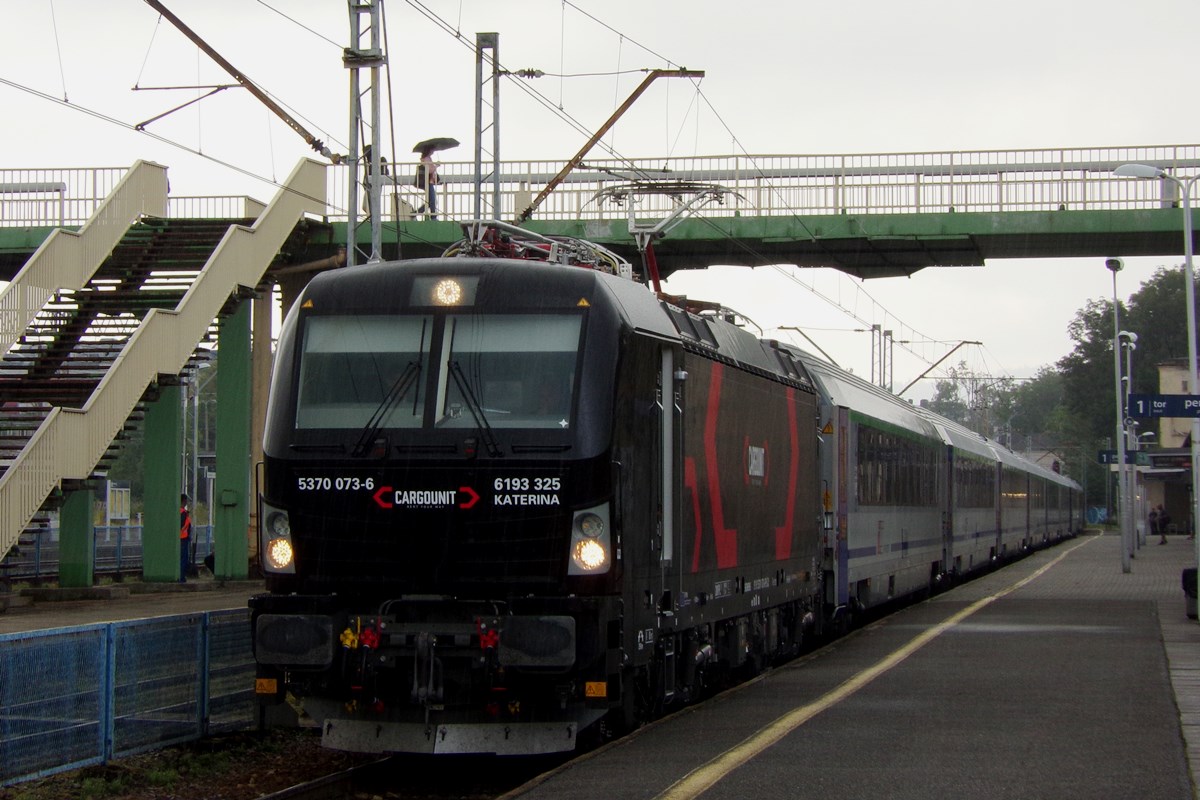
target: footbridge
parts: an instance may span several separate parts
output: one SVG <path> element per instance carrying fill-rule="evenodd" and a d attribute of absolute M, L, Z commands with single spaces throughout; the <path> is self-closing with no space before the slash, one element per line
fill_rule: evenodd
<path fill-rule="evenodd" d="M 143 425 L 159 439 L 177 439 L 180 377 L 198 369 L 225 321 L 239 318 L 240 301 L 277 283 L 286 296 L 313 272 L 343 264 L 348 222 L 349 167 L 303 162 L 267 205 L 243 196 L 169 196 L 163 167 L 56 169 L 0 169 L 0 280 L 12 281 L 0 294 L 0 557 L 51 502 L 71 510 L 63 496 L 94 483 L 129 428 Z M 526 226 L 539 233 L 587 237 L 640 263 L 631 230 L 666 220 L 707 191 L 706 201 L 679 215 L 655 246 L 661 273 L 720 264 L 832 267 L 862 278 L 908 275 L 927 267 L 981 266 L 986 259 L 1179 254 L 1181 247 L 1180 201 L 1172 181 L 1116 178 L 1112 169 L 1129 162 L 1153 164 L 1183 179 L 1200 171 L 1200 145 L 841 155 L 755 155 L 583 161 L 540 204 Z M 443 162 L 436 219 L 419 211 L 428 199 L 411 183 L 416 164 L 390 160 L 382 212 L 382 258 L 434 256 L 462 236 L 460 222 L 480 217 L 512 221 L 562 169 L 564 161 L 504 162 L 478 193 L 473 163 Z M 247 506 L 246 452 L 249 434 L 228 463 L 243 471 L 209 505 Z M 356 230 L 356 261 L 365 261 L 371 231 L 361 221 Z M 159 501 L 156 521 L 170 531 L 175 498 Z M 147 542 L 147 560 L 168 579 L 171 551 L 156 558 Z M 178 470 L 156 475 L 168 498 L 180 482 Z M 266 374 L 255 366 L 255 407 L 262 408 Z M 244 538 L 245 525 L 234 522 L 217 538 Z M 220 379 L 234 360 L 225 346 Z M 248 350 L 250 323 L 240 323 Z M 87 509 L 72 512 L 82 528 Z M 261 341 L 269 338 L 269 327 L 255 329 Z"/>
<path fill-rule="evenodd" d="M 1114 255 L 1167 255 L 1181 252 L 1181 222 L 1172 181 L 1138 181 L 1112 176 L 1112 169 L 1126 162 L 1149 163 L 1182 175 L 1200 168 L 1200 149 L 1190 146 L 809 156 L 773 155 L 657 159 L 632 162 L 588 160 L 538 208 L 529 227 L 542 232 L 581 236 L 614 248 L 638 263 L 628 221 L 631 210 L 641 224 L 668 217 L 687 198 L 690 187 L 716 185 L 732 192 L 671 228 L 655 247 L 664 272 L 723 264 L 755 266 L 778 263 L 835 268 L 862 278 L 908 275 L 927 266 L 981 266 L 986 259 Z M 560 165 L 550 161 L 503 165 L 499 219 L 512 219 Z M 441 203 L 447 221 L 472 216 L 472 165 L 444 164 Z M 423 255 L 443 240 L 430 225 L 413 227 L 402 219 L 390 229 L 402 252 Z M 665 185 L 664 194 L 641 194 L 632 209 L 607 200 L 604 190 L 633 183 Z M 402 218 L 422 201 L 416 189 L 401 186 L 392 205 Z"/>
<path fill-rule="evenodd" d="M 1112 169 L 1129 162 L 1153 164 L 1183 178 L 1200 170 L 1200 145 L 1151 146 L 839 155 L 753 155 L 621 160 L 585 159 L 538 207 L 526 226 L 538 232 L 586 237 L 639 261 L 630 228 L 630 213 L 644 226 L 673 214 L 697 187 L 716 186 L 726 190 L 720 202 L 709 202 L 676 224 L 655 245 L 662 272 L 724 264 L 753 266 L 778 263 L 835 268 L 862 278 L 909 275 L 925 267 L 980 266 L 986 259 L 1124 255 L 1170 255 L 1182 252 L 1179 201 L 1173 181 L 1114 178 Z M 474 163 L 442 162 L 437 221 L 417 211 L 426 203 L 422 192 L 412 185 L 416 162 L 389 164 L 382 218 L 383 258 L 432 256 L 462 235 L 458 223 L 478 216 L 512 221 L 563 167 L 563 160 L 502 162 L 498 175 L 487 177 L 477 213 Z M 102 197 L 95 196 L 97 170 L 0 170 L 0 280 L 9 277 L 53 226 L 80 225 Z M 346 241 L 349 166 L 328 167 L 326 199 L 330 234 L 312 239 L 310 251 L 296 256 L 310 262 L 333 255 Z M 171 215 L 194 218 L 220 215 L 246 198 L 179 196 L 171 199 Z M 630 185 L 658 190 L 615 203 L 606 190 Z M 360 224 L 356 239 L 364 249 L 370 241 L 368 225 Z"/>

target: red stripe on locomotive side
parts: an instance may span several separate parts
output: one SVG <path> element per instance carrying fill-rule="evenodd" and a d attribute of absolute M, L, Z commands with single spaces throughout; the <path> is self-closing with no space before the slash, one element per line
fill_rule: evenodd
<path fill-rule="evenodd" d="M 800 455 L 795 390 L 789 386 L 786 393 L 786 399 L 789 431 L 790 449 L 788 484 L 784 525 L 775 529 L 775 549 L 776 559 L 786 559 L 790 557 L 792 547 L 795 516 L 796 494 L 798 487 Z"/>
<path fill-rule="evenodd" d="M 717 363 L 713 365 L 706 414 L 704 437 L 705 465 L 717 559 L 717 568 L 737 567 L 737 529 L 726 528 L 720 487 L 717 445 L 717 427 L 720 414 L 720 405 L 723 374 L 723 364 Z"/>

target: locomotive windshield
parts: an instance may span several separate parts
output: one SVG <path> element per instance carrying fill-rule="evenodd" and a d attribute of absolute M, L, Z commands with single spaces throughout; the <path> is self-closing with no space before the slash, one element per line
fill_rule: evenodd
<path fill-rule="evenodd" d="M 297 391 L 296 429 L 333 429 L 474 428 L 480 418 L 491 428 L 570 429 L 583 318 L 581 314 L 484 314 L 409 315 L 326 315 L 309 317 L 305 322 Z"/>
<path fill-rule="evenodd" d="M 296 426 L 301 429 L 324 428 L 363 428 L 377 411 L 385 412 L 381 428 L 419 427 L 422 415 L 422 388 L 419 380 L 412 381 L 405 397 L 393 397 L 389 408 L 381 408 L 393 387 L 407 374 L 422 373 L 427 362 L 431 317 L 377 316 L 317 316 L 307 320 L 300 370 Z"/>
<path fill-rule="evenodd" d="M 581 317 L 552 315 L 472 315 L 447 318 L 444 332 L 443 361 L 446 367 L 438 376 L 437 425 L 443 427 L 474 426 L 469 406 L 473 401 L 492 427 L 549 428 L 568 428 L 579 344 Z"/>

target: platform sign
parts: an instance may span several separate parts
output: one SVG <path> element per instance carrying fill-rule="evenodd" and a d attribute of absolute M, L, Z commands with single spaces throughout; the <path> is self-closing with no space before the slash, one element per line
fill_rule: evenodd
<path fill-rule="evenodd" d="M 1097 459 L 1098 463 L 1103 464 L 1115 464 L 1119 463 L 1117 450 L 1104 450 L 1098 452 Z M 1125 464 L 1136 464 L 1136 452 L 1128 449 L 1125 453 Z"/>
<path fill-rule="evenodd" d="M 1166 395 L 1130 394 L 1128 412 L 1130 417 L 1142 418 L 1153 417 L 1180 418 L 1193 418 L 1200 417 L 1200 396 L 1190 395 Z"/>

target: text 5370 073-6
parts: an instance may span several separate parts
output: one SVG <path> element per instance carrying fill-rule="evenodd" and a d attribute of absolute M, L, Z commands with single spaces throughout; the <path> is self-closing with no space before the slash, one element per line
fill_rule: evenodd
<path fill-rule="evenodd" d="M 375 488 L 375 480 L 370 477 L 363 478 L 355 476 L 345 476 L 333 477 L 324 476 L 320 477 L 297 477 L 297 487 L 299 491 L 352 491 L 365 490 L 370 491 Z"/>

